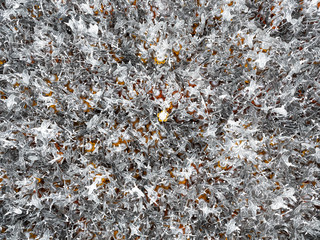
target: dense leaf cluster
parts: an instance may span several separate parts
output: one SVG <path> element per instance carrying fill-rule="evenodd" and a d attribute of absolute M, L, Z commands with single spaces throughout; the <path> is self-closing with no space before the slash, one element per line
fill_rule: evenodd
<path fill-rule="evenodd" d="M 154 0 L 101 0 L 73 1 L 63 0 L 19 1 L 2 0 L 0 7 L 0 239 L 266 239 L 316 239 L 320 237 L 319 165 L 320 161 L 320 37 L 320 4 L 315 1 L 188 0 L 184 1 Z"/>

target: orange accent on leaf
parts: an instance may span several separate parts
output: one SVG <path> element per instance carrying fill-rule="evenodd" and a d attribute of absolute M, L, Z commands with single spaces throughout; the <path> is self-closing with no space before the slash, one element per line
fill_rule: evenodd
<path fill-rule="evenodd" d="M 69 84 L 71 83 L 69 82 L 65 85 L 64 85 L 67 89 L 67 90 L 72 93 L 75 91 L 71 88 L 70 88 Z"/>
<path fill-rule="evenodd" d="M 92 106 L 88 103 L 90 102 L 88 102 L 84 100 L 83 99 L 83 103 L 87 105 L 87 110 L 86 108 L 85 112 L 90 112 L 90 109 L 92 109 Z"/>
<path fill-rule="evenodd" d="M 96 143 L 94 142 L 90 142 L 91 146 L 92 145 L 91 149 L 85 151 L 88 152 L 92 152 L 96 149 L 95 148 Z"/>
<path fill-rule="evenodd" d="M 192 33 L 191 34 L 192 36 L 196 34 L 196 29 L 199 25 L 199 23 L 194 23 L 192 27 L 193 29 Z"/>
<path fill-rule="evenodd" d="M 130 142 L 121 138 L 123 137 L 120 137 L 118 141 L 118 142 L 111 144 L 116 147 L 120 146 L 120 144 L 124 144 L 122 143 L 127 144 L 127 142 Z"/>
<path fill-rule="evenodd" d="M 50 105 L 49 108 L 53 108 L 54 109 L 54 113 L 57 113 L 59 111 L 56 109 L 56 105 Z"/>
<path fill-rule="evenodd" d="M 201 199 L 205 201 L 205 202 L 209 202 L 209 198 L 208 198 L 207 194 L 204 193 L 202 194 L 198 197 L 199 201 Z"/>
<path fill-rule="evenodd" d="M 188 184 L 188 180 L 186 179 L 182 180 L 184 181 L 179 181 L 179 184 L 187 185 Z"/>
<path fill-rule="evenodd" d="M 254 100 L 251 101 L 251 102 L 254 106 L 259 107 L 263 106 L 260 104 L 256 104 Z"/>
<path fill-rule="evenodd" d="M 196 171 L 198 175 L 199 173 L 199 171 L 194 163 L 191 163 L 191 165 Z"/>
<path fill-rule="evenodd" d="M 143 63 L 147 63 L 147 59 L 145 58 L 141 58 L 141 60 Z"/>
<path fill-rule="evenodd" d="M 163 61 L 158 61 L 157 57 L 155 57 L 154 60 L 156 64 L 160 65 L 165 63 L 166 61 L 166 59 L 162 60 Z"/>
<path fill-rule="evenodd" d="M 34 177 L 37 179 L 38 183 L 42 182 L 43 180 L 40 178 Z"/>
<path fill-rule="evenodd" d="M 37 235 L 32 233 L 29 233 L 29 237 L 32 239 L 36 239 L 37 237 Z"/>
<path fill-rule="evenodd" d="M 52 96 L 53 92 L 51 90 L 50 92 L 45 94 L 45 96 Z"/>

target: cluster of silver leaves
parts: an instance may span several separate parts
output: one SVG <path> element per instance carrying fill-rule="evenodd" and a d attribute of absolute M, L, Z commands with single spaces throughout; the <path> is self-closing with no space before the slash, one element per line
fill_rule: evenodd
<path fill-rule="evenodd" d="M 274 239 L 318 239 L 320 235 L 320 184 L 319 179 L 320 147 L 320 4 L 314 1 L 278 0 L 273 1 L 227 0 L 146 0 L 76 0 L 0 0 L 0 239 Z M 158 115 L 162 110 L 169 113 L 167 121 L 159 122 Z"/>

